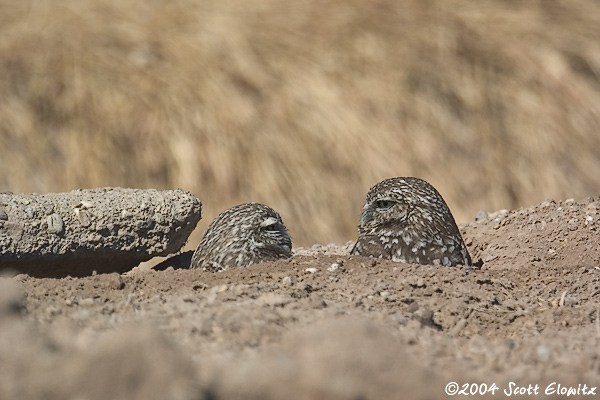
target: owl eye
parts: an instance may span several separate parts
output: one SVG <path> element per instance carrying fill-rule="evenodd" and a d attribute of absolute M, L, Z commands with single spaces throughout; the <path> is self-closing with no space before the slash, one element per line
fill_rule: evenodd
<path fill-rule="evenodd" d="M 391 207 L 394 203 L 393 201 L 387 200 L 379 200 L 375 202 L 375 204 L 378 209 L 387 209 Z"/>
<path fill-rule="evenodd" d="M 280 230 L 279 228 L 279 224 L 278 223 L 274 223 L 266 226 L 264 226 L 261 228 L 265 231 L 276 232 Z"/>

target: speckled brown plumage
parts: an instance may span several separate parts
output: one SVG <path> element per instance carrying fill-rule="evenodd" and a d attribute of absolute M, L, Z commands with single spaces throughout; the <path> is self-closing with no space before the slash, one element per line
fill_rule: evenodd
<path fill-rule="evenodd" d="M 271 208 L 265 205 L 257 203 L 245 203 L 226 210 L 217 216 L 210 224 L 205 232 L 192 257 L 190 268 L 199 268 L 214 271 L 223 270 L 232 267 L 247 267 L 261 262 L 290 257 L 292 246 L 290 238 L 279 214 Z"/>
<path fill-rule="evenodd" d="M 362 213 L 358 239 L 350 254 L 389 259 L 399 262 L 452 266 L 473 264 L 454 219 L 447 205 L 436 189 L 424 180 L 411 177 L 399 177 L 385 180 L 375 185 L 369 190 Z"/>

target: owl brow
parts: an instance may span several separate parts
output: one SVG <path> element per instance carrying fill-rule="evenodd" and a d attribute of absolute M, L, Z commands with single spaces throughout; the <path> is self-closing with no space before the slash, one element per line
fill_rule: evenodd
<path fill-rule="evenodd" d="M 374 203 L 380 201 L 387 201 L 395 203 L 400 203 L 407 204 L 407 203 L 404 196 L 402 196 L 401 191 L 392 190 L 392 192 L 397 196 L 391 197 L 393 196 L 378 197 L 373 199 L 372 202 Z"/>
<path fill-rule="evenodd" d="M 268 217 L 260 223 L 260 227 L 262 228 L 270 226 L 275 224 L 279 222 L 279 221 L 277 218 L 273 217 Z"/>
<path fill-rule="evenodd" d="M 392 198 L 388 196 L 384 197 L 381 197 L 374 199 L 374 202 L 382 201 L 397 202 L 397 199 Z"/>

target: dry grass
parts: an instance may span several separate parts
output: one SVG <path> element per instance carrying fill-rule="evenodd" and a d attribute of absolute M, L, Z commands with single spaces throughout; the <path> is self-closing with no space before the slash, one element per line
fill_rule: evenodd
<path fill-rule="evenodd" d="M 222 209 L 244 201 L 261 201 L 279 210 L 298 245 L 347 241 L 354 238 L 364 196 L 369 187 L 385 177 L 410 175 L 425 178 L 440 190 L 460 223 L 471 219 L 479 209 L 493 210 L 533 204 L 547 198 L 583 197 L 600 193 L 600 3 L 593 1 L 424 0 L 394 1 L 317 0 L 248 2 L 243 0 L 201 1 L 66 0 L 59 2 L 0 0 L 0 190 L 47 192 L 101 186 L 184 188 L 193 191 L 205 204 L 205 219 L 189 245 L 194 246 L 207 223 Z"/>

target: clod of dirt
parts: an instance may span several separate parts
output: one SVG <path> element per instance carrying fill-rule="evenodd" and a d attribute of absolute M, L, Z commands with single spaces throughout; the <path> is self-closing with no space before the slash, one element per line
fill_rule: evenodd
<path fill-rule="evenodd" d="M 82 398 L 91 400 L 120 399 L 126 400 L 133 399 L 145 400 L 152 399 L 160 399 L 189 400 L 199 398 L 194 382 L 195 370 L 190 360 L 184 357 L 174 345 L 155 329 L 143 324 L 130 324 L 101 336 L 89 352 L 79 352 L 79 360 L 69 364 L 65 371 L 72 386 L 66 388 L 67 394 L 66 398 Z"/>
<path fill-rule="evenodd" d="M 25 293 L 22 287 L 14 281 L 9 279 L 0 277 L 0 318 L 8 317 L 20 314 L 25 308 Z"/>
<path fill-rule="evenodd" d="M 389 398 L 393 393 L 402 394 L 402 398 L 419 399 L 433 399 L 438 398 L 432 388 L 440 384 L 439 378 L 433 373 L 421 367 L 406 353 L 405 346 L 386 329 L 377 323 L 350 317 L 343 317 L 329 320 L 323 320 L 285 335 L 280 346 L 271 346 L 262 353 L 237 363 L 229 363 L 213 370 L 214 380 L 211 389 L 216 398 L 273 399 L 295 398 L 300 399 L 377 399 Z M 429 384 L 423 385 L 426 380 Z"/>
<path fill-rule="evenodd" d="M 194 382 L 196 371 L 190 360 L 183 356 L 178 348 L 154 328 L 146 324 L 126 324 L 110 332 L 102 334 L 85 347 L 75 345 L 76 338 L 69 329 L 41 330 L 29 321 L 21 319 L 2 326 L 3 337 L 0 346 L 0 399 L 83 399 L 92 400 L 119 399 L 160 400 L 164 399 L 189 400 L 200 398 L 197 386 Z"/>

